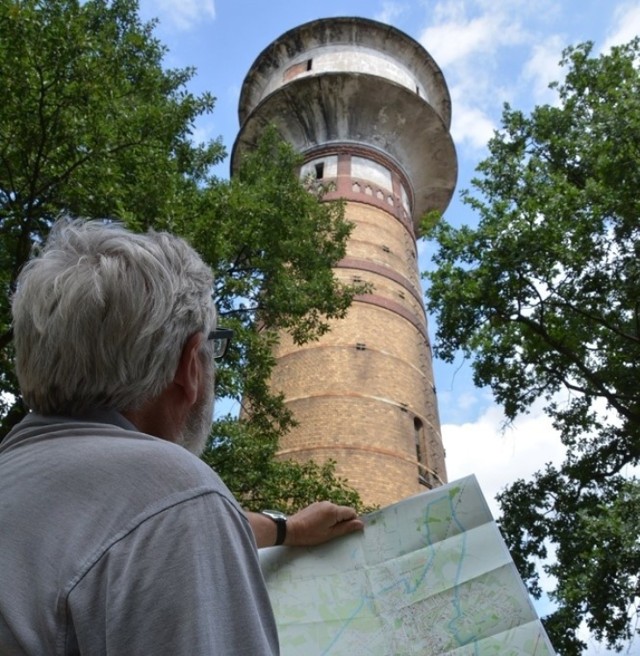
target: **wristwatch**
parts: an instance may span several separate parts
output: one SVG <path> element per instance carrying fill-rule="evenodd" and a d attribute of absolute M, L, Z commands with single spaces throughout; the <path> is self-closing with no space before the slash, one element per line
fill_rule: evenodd
<path fill-rule="evenodd" d="M 276 510 L 262 510 L 261 514 L 266 516 L 276 523 L 277 531 L 275 546 L 282 545 L 286 539 L 287 517 L 284 513 Z"/>

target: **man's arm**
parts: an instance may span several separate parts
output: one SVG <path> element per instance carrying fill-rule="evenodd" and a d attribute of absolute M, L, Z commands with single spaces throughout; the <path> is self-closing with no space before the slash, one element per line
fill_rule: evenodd
<path fill-rule="evenodd" d="M 364 524 L 353 509 L 349 507 L 337 505 L 327 501 L 313 503 L 287 518 L 286 536 L 284 544 L 288 546 L 313 546 L 364 528 Z M 273 520 L 259 513 L 247 512 L 247 516 L 253 530 L 258 548 L 272 546 L 276 543 L 277 527 Z"/>
<path fill-rule="evenodd" d="M 276 626 L 256 555 L 252 532 L 243 513 L 232 500 L 212 492 L 194 496 L 189 492 L 179 492 L 155 505 L 152 512 L 132 530 L 125 531 L 93 564 L 79 563 L 78 568 L 90 569 L 68 584 L 70 588 L 64 607 L 67 634 L 60 630 L 60 639 L 68 641 L 66 651 L 61 647 L 57 653 L 129 655 L 184 656 L 211 654 L 276 656 L 279 652 Z M 188 497 L 181 502 L 172 503 L 179 496 Z"/>

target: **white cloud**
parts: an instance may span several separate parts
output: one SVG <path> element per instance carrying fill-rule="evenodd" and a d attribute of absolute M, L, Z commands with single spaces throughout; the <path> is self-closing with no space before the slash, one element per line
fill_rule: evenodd
<path fill-rule="evenodd" d="M 471 381 L 470 361 L 463 360 L 461 365 L 455 365 L 458 369 L 452 373 L 454 378 L 459 376 L 459 380 L 450 379 L 451 391 L 438 387 L 438 398 L 440 407 L 448 405 L 448 412 L 455 411 L 458 415 L 466 418 L 477 417 L 485 413 L 488 408 L 494 404 L 493 397 L 488 388 L 480 389 L 474 386 Z"/>
<path fill-rule="evenodd" d="M 640 7 L 636 1 L 632 2 L 624 3 L 617 7 L 614 12 L 614 23 L 606 38 L 601 50 L 603 52 L 608 51 L 612 46 L 626 43 L 640 34 Z"/>
<path fill-rule="evenodd" d="M 444 67 L 474 58 L 479 54 L 491 54 L 506 45 L 521 43 L 526 37 L 517 16 L 498 3 L 493 3 L 485 8 L 480 6 L 480 13 L 474 16 L 470 16 L 474 3 L 455 2 L 438 3 L 435 9 L 436 22 L 422 31 L 419 40 L 440 65 Z"/>
<path fill-rule="evenodd" d="M 537 405 L 530 414 L 518 418 L 514 424 L 503 432 L 504 415 L 497 405 L 492 405 L 474 422 L 460 425 L 446 424 L 442 426 L 443 439 L 446 452 L 447 471 L 449 480 L 455 480 L 470 474 L 475 474 L 494 515 L 499 515 L 495 495 L 518 478 L 529 479 L 533 473 L 543 468 L 547 462 L 560 463 L 564 457 L 565 451 L 558 434 L 552 426 L 551 421 Z"/>
<path fill-rule="evenodd" d="M 434 58 L 443 71 L 451 92 L 453 110 L 452 135 L 457 145 L 469 147 L 473 151 L 470 156 L 475 159 L 478 151 L 483 148 L 492 136 L 504 100 L 511 100 L 518 74 L 507 73 L 504 63 L 510 64 L 516 49 L 532 41 L 526 18 L 531 9 L 517 0 L 498 3 L 479 0 L 460 0 L 456 2 L 439 2 L 429 13 L 427 26 L 420 34 L 419 41 Z"/>
<path fill-rule="evenodd" d="M 563 50 L 566 44 L 561 36 L 556 34 L 548 37 L 542 41 L 534 45 L 529 59 L 523 67 L 522 76 L 524 82 L 528 84 L 533 96 L 533 101 L 539 104 L 554 102 L 557 98 L 557 94 L 548 88 L 549 82 L 560 81 L 564 78 L 564 73 L 559 63 Z"/>
<path fill-rule="evenodd" d="M 454 90 L 452 103 L 453 107 L 451 132 L 454 142 L 458 145 L 465 144 L 476 150 L 483 149 L 492 136 L 496 126 L 488 114 L 478 105 L 472 105 L 465 101 L 464 96 Z"/>
<path fill-rule="evenodd" d="M 152 13 L 159 16 L 162 24 L 166 26 L 169 25 L 180 31 L 186 31 L 191 29 L 208 20 L 213 20 L 216 14 L 214 0 L 155 0 L 149 8 L 152 9 Z"/>
<path fill-rule="evenodd" d="M 458 406 L 462 410 L 467 410 L 476 407 L 482 400 L 479 395 L 480 394 L 476 389 L 472 392 L 464 392 L 456 397 L 456 402 Z"/>
<path fill-rule="evenodd" d="M 534 472 L 542 469 L 549 462 L 559 465 L 565 458 L 565 449 L 549 418 L 542 412 L 542 403 L 534 405 L 530 414 L 518 418 L 514 424 L 503 433 L 501 429 L 505 417 L 498 406 L 492 405 L 474 422 L 457 425 L 445 423 L 442 428 L 446 457 L 448 480 L 452 481 L 474 473 L 495 519 L 500 515 L 495 495 L 518 478 L 529 480 Z M 579 637 L 588 644 L 585 656 L 609 656 L 615 653 L 593 639 L 585 625 L 579 629 Z M 543 587 L 549 590 L 553 583 L 544 572 L 540 572 Z M 541 615 L 551 611 L 548 604 L 542 609 L 543 602 L 535 602 L 536 607 Z M 624 647 L 623 653 L 631 654 L 636 644 L 633 640 Z M 638 474 L 638 468 L 624 472 L 629 476 Z"/>
<path fill-rule="evenodd" d="M 229 102 L 235 110 L 238 105 L 241 93 L 241 85 L 236 84 L 231 86 L 227 89 L 227 93 L 225 95 L 227 102 Z"/>
<path fill-rule="evenodd" d="M 194 145 L 198 145 L 202 144 L 207 143 L 214 138 L 213 125 L 200 123 L 193 129 L 191 137 L 191 141 Z"/>
<path fill-rule="evenodd" d="M 386 0 L 382 2 L 382 8 L 374 17 L 375 20 L 388 24 L 393 24 L 396 18 L 403 14 L 407 8 L 407 5 L 403 3 Z"/>

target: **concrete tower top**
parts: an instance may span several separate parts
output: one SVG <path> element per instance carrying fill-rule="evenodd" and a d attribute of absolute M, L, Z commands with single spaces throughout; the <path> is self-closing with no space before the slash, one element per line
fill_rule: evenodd
<path fill-rule="evenodd" d="M 420 44 L 396 28 L 368 19 L 344 17 L 312 21 L 287 32 L 271 44 L 257 57 L 244 82 L 239 104 L 239 116 L 241 125 L 254 108 L 268 95 L 294 78 L 332 72 L 360 73 L 379 76 L 401 85 L 424 97 L 440 116 L 446 126 L 450 127 L 451 103 L 444 77 L 436 63 Z"/>
<path fill-rule="evenodd" d="M 287 32 L 272 43 L 258 56 L 244 81 L 239 104 L 240 133 L 233 149 L 231 162 L 232 172 L 236 170 L 243 151 L 255 148 L 260 135 L 268 124 L 275 124 L 282 137 L 309 160 L 319 148 L 358 145 L 389 159 L 403 174 L 408 186 L 412 215 L 416 224 L 424 212 L 434 210 L 444 211 L 452 196 L 457 176 L 457 159 L 450 135 L 451 103 L 444 77 L 434 60 L 419 43 L 394 27 L 363 18 L 341 17 L 312 21 Z"/>

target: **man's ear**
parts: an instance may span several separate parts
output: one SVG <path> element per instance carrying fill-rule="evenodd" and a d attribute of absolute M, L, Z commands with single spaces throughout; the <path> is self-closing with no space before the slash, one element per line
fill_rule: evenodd
<path fill-rule="evenodd" d="M 182 390 L 185 400 L 189 406 L 195 405 L 199 397 L 201 382 L 203 373 L 202 370 L 203 365 L 200 355 L 200 350 L 204 336 L 203 332 L 199 332 L 194 334 L 188 339 L 183 348 L 173 382 L 176 386 Z"/>

